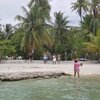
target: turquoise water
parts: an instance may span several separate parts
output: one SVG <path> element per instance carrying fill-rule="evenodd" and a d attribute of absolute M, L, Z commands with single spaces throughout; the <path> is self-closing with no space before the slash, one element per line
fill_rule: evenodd
<path fill-rule="evenodd" d="M 82 77 L 79 79 L 71 77 L 62 77 L 55 79 L 39 79 L 27 80 L 11 82 L 0 82 L 0 100 L 100 100 L 100 76 L 91 77 L 87 76 L 89 77 Z"/>

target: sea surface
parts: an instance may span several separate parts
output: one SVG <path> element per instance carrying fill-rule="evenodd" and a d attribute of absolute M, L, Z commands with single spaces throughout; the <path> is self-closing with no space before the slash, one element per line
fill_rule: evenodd
<path fill-rule="evenodd" d="M 48 79 L 32 79 L 19 81 L 9 82 L 0 82 L 0 100 L 100 100 L 100 76 L 83 76 L 79 78 L 76 78 L 69 76 L 64 77 Z"/>

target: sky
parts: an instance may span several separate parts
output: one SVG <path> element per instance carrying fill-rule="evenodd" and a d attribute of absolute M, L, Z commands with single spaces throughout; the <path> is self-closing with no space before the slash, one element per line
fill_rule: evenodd
<path fill-rule="evenodd" d="M 0 0 L 0 24 L 10 24 L 14 25 L 18 23 L 18 21 L 14 19 L 16 16 L 17 15 L 23 15 L 23 10 L 22 12 L 21 6 L 27 7 L 29 0 Z M 79 25 L 79 21 L 80 19 L 78 15 L 75 11 L 73 13 L 71 7 L 72 5 L 71 4 L 72 2 L 76 2 L 76 0 L 51 0 L 50 3 L 51 7 L 51 11 L 50 16 L 51 14 L 52 21 L 54 21 L 54 12 L 58 12 L 60 11 L 64 13 L 64 16 L 68 16 L 68 20 L 70 21 L 69 25 L 73 25 L 74 26 Z"/>

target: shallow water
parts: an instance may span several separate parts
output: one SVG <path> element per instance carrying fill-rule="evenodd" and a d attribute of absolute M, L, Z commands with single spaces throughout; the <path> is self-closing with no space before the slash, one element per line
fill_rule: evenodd
<path fill-rule="evenodd" d="M 66 76 L 68 77 L 61 77 L 57 79 L 39 79 L 27 80 L 11 82 L 0 82 L 0 100 L 100 100 L 100 76 L 90 77 L 81 77 L 80 79 L 71 77 Z"/>

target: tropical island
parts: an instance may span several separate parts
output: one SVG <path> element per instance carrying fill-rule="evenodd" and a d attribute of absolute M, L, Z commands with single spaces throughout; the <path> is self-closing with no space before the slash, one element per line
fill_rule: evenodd
<path fill-rule="evenodd" d="M 0 0 L 0 59 L 0 100 L 100 100 L 100 0 L 19 0 Z M 10 11 L 11 13 L 7 12 L 10 7 L 14 12 L 18 4 L 23 4 L 21 3 L 27 1 L 27 6 L 22 6 L 22 13 L 15 13 L 14 21 L 19 21 L 15 26 L 11 23 L 1 24 L 4 18 L 3 14 L 6 13 L 6 18 L 11 16 L 9 15 L 13 13 L 11 9 Z M 53 7 L 59 7 L 58 2 L 62 4 L 66 3 L 66 7 L 64 4 L 63 6 L 67 13 L 66 13 L 61 10 L 55 12 L 51 14 Z M 78 25 L 75 24 L 75 18 L 72 26 L 71 22 L 73 20 L 68 20 L 72 17 L 73 19 L 73 11 L 78 17 Z M 6 19 L 6 22 L 12 21 L 10 19 Z M 69 2 L 72 3 L 69 9 Z M 75 65 L 78 65 L 78 70 L 77 67 L 75 69 Z M 56 3 L 52 6 L 53 1 Z M 19 2 L 17 3 L 14 5 L 15 2 Z M 71 11 L 67 10 L 71 9 Z M 10 4 L 10 6 L 7 5 Z M 6 9 L 1 8 L 7 8 Z"/>
<path fill-rule="evenodd" d="M 87 60 L 91 61 L 91 60 L 100 62 L 100 1 L 98 0 L 90 0 L 92 1 L 84 0 L 77 0 L 77 2 L 73 2 L 72 5 L 72 11 L 76 11 L 76 12 L 80 17 L 80 22 L 79 26 L 71 26 L 69 25 L 70 21 L 68 19 L 69 14 L 65 16 L 63 12 L 61 11 L 55 12 L 54 15 L 55 20 L 53 21 L 52 22 L 50 14 L 51 8 L 51 4 L 50 6 L 49 0 L 30 0 L 26 9 L 23 5 L 22 8 L 24 15 L 16 15 L 15 19 L 19 21 L 19 23 L 14 26 L 10 24 L 2 25 L 0 25 L 0 61 L 1 65 L 0 66 L 3 66 L 2 63 L 12 60 L 22 60 L 22 59 L 27 61 L 29 58 L 30 63 L 35 62 L 32 60 L 43 60 L 43 55 L 46 54 L 49 61 L 52 61 L 52 57 L 54 53 L 57 57 L 57 55 L 60 55 L 61 61 L 71 61 L 78 58 L 80 60 Z M 64 75 L 64 70 L 62 73 L 62 71 L 59 73 Z M 9 67 L 7 67 L 8 71 L 9 73 Z M 48 64 L 46 65 L 42 65 L 45 66 L 49 66 Z M 27 67 L 29 66 L 27 63 Z M 6 76 L 5 72 L 2 76 L 5 74 Z M 3 80 L 3 76 L 1 79 Z M 69 74 L 71 73 L 66 73 Z"/>

